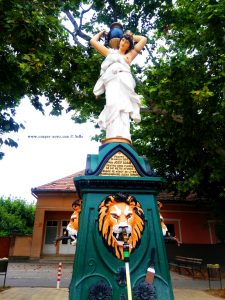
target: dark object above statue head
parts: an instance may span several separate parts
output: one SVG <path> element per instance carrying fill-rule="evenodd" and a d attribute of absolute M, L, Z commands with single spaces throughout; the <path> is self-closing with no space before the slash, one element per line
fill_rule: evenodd
<path fill-rule="evenodd" d="M 121 39 L 123 36 L 123 27 L 120 23 L 116 22 L 115 22 L 111 24 L 109 34 L 108 32 L 107 41 L 108 43 L 110 48 L 117 49 L 119 48 L 119 43 Z"/>

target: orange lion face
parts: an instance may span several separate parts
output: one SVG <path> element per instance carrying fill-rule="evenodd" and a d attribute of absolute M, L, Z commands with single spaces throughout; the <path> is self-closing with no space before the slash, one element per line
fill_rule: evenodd
<path fill-rule="evenodd" d="M 99 231 L 102 235 L 103 239 L 106 243 L 109 248 L 111 249 L 118 259 L 123 259 L 124 229 L 127 235 L 130 252 L 137 247 L 140 241 L 144 227 L 144 214 L 142 209 L 140 205 L 134 197 L 124 194 L 119 193 L 114 195 L 109 195 L 106 199 L 102 201 L 99 207 Z"/>
<path fill-rule="evenodd" d="M 79 224 L 79 212 L 75 211 L 74 212 L 71 216 L 70 221 L 69 225 L 70 223 L 70 227 L 76 231 L 76 235 L 77 235 Z"/>
<path fill-rule="evenodd" d="M 79 218 L 81 210 L 82 200 L 80 199 L 78 199 L 74 201 L 72 205 L 74 211 L 70 218 L 70 221 L 67 227 L 68 231 L 69 229 L 71 233 L 77 235 L 78 231 L 79 223 Z"/>

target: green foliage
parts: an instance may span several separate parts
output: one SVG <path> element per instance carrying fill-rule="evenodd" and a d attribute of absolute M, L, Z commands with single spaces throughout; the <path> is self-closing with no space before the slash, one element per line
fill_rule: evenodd
<path fill-rule="evenodd" d="M 142 92 L 144 96 L 145 105 L 151 108 L 151 114 L 145 115 L 141 124 L 135 135 L 135 144 L 138 149 L 142 149 L 142 153 L 148 156 L 153 166 L 168 182 L 168 189 L 184 195 L 189 195 L 190 191 L 195 192 L 200 196 L 208 198 L 214 201 L 224 197 L 225 169 L 225 83 L 224 77 L 225 57 L 224 52 L 225 20 L 224 13 L 225 1 L 203 1 L 198 0 L 192 1 L 182 0 L 176 2 L 173 7 L 168 4 L 163 11 L 167 17 L 159 20 L 158 27 L 155 38 L 159 40 L 161 45 L 155 55 L 154 64 L 145 71 L 146 79 Z"/>
<path fill-rule="evenodd" d="M 11 236 L 13 232 L 16 232 L 24 235 L 28 234 L 32 234 L 33 230 L 34 219 L 35 213 L 35 205 L 26 203 L 24 200 L 18 199 L 12 199 L 8 198 L 0 197 L 0 236 Z"/>
<path fill-rule="evenodd" d="M 25 0 L 10 1 L 0 0 L 0 62 L 0 136 L 4 133 L 13 131 L 17 132 L 23 125 L 18 123 L 14 120 L 15 108 L 19 105 L 21 98 L 27 95 L 31 96 L 31 100 L 35 107 L 41 110 L 35 101 L 36 97 L 42 94 L 43 81 L 48 79 L 38 75 L 50 64 L 52 54 L 52 50 L 58 42 L 58 38 L 61 31 L 57 17 L 59 10 L 56 6 L 54 1 L 50 1 L 48 6 L 42 1 L 23 1 Z M 15 142 L 4 140 L 0 138 L 0 145 L 4 143 L 13 146 L 18 146 Z M 0 152 L 0 157 L 4 154 Z"/>
<path fill-rule="evenodd" d="M 16 131 L 22 126 L 14 121 L 15 109 L 23 96 L 28 95 L 36 108 L 44 112 L 39 100 L 39 96 L 46 96 L 47 104 L 51 106 L 53 114 L 58 115 L 62 112 L 62 100 L 66 99 L 69 105 L 69 109 L 74 111 L 74 121 L 84 122 L 97 116 L 104 105 L 104 99 L 96 100 L 93 96 L 92 89 L 99 75 L 100 64 L 103 59 L 88 44 L 89 36 L 103 27 L 107 27 L 114 21 L 118 20 L 123 23 L 125 29 L 130 29 L 136 33 L 142 33 L 149 37 L 146 49 L 147 57 L 145 66 L 141 69 L 136 66 L 133 69 L 144 84 L 138 86 L 138 92 L 143 95 L 143 104 L 145 108 L 140 125 L 134 126 L 132 140 L 139 153 L 148 156 L 152 166 L 159 174 L 167 179 L 169 189 L 187 196 L 191 192 L 213 200 L 225 199 L 225 180 L 224 176 L 225 162 L 225 53 L 225 17 L 224 12 L 225 0 L 208 0 L 146 1 L 75 1 L 51 1 L 0 0 L 0 7 L 0 126 L 0 135 L 5 132 Z M 62 14 L 70 24 L 72 29 L 66 29 L 62 22 Z M 15 147 L 17 145 L 11 140 L 0 139 L 0 144 L 5 143 Z"/>
<path fill-rule="evenodd" d="M 94 52 L 88 44 L 89 36 L 103 25 L 107 28 L 113 21 L 120 20 L 124 25 L 124 29 L 128 28 L 136 32 L 146 33 L 153 27 L 152 20 L 163 1 L 136 1 L 132 4 L 128 1 L 79 1 L 69 0 L 65 1 L 15 0 L 0 0 L 0 7 L 0 88 L 0 136 L 11 131 L 17 131 L 24 126 L 16 122 L 14 118 L 15 114 L 15 109 L 25 95 L 29 96 L 33 106 L 44 114 L 44 110 L 39 100 L 41 96 L 45 96 L 47 100 L 46 104 L 52 106 L 52 114 L 59 115 L 63 108 L 61 103 L 64 98 L 69 104 L 69 109 L 75 111 L 79 118 L 85 120 L 97 116 L 102 108 L 103 101 L 96 101 L 92 92 L 93 87 L 99 75 L 100 62 L 103 58 Z M 3 143 L 16 147 L 17 143 L 11 140 L 6 140 L 1 136 L 0 147 Z M 69 29 L 62 23 L 63 18 L 70 24 Z M 2 151 L 0 157 L 4 157 Z M 74 45 L 70 44 L 73 39 Z"/>
<path fill-rule="evenodd" d="M 215 222 L 214 226 L 216 235 L 218 239 L 221 243 L 225 243 L 225 203 L 223 198 L 222 197 L 216 202 L 210 202 L 210 207 L 211 211 L 213 211 L 217 218 L 217 222 Z"/>

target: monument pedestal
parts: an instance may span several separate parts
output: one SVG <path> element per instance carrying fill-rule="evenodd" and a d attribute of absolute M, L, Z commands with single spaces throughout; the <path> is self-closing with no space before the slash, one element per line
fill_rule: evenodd
<path fill-rule="evenodd" d="M 82 207 L 79 222 L 79 226 L 78 237 L 69 297 L 70 300 L 102 299 L 123 300 L 127 299 L 126 279 L 123 259 L 118 259 L 112 249 L 102 237 L 102 233 L 99 229 L 99 206 L 106 197 L 117 193 L 124 193 L 136 198 L 144 213 L 144 229 L 135 247 L 131 252 L 130 257 L 130 271 L 133 300 L 144 299 L 174 300 L 161 226 L 160 225 L 159 214 L 155 197 L 162 185 L 162 179 L 153 175 L 148 163 L 143 157 L 139 157 L 131 145 L 124 143 L 110 143 L 101 146 L 98 155 L 88 155 L 85 176 L 78 177 L 74 179 L 76 188 L 82 199 Z M 151 252 L 155 247 L 155 275 L 153 283 L 153 291 L 152 286 L 145 282 L 145 279 L 150 260 Z"/>

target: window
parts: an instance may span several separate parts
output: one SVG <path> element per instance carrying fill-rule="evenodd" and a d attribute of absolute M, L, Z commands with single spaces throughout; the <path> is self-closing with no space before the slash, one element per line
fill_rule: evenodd
<path fill-rule="evenodd" d="M 56 221 L 47 221 L 47 226 L 57 226 L 58 224 L 58 222 Z"/>
<path fill-rule="evenodd" d="M 68 233 L 67 228 L 66 228 L 69 222 L 70 221 L 62 221 L 62 235 L 67 237 L 68 235 Z M 62 244 L 68 244 L 69 240 L 65 239 L 63 239 L 62 242 Z"/>
<path fill-rule="evenodd" d="M 57 234 L 57 228 L 58 222 L 56 221 L 47 221 L 46 228 L 45 240 L 45 244 L 53 244 L 56 238 Z"/>
<path fill-rule="evenodd" d="M 175 236 L 175 228 L 174 224 L 166 224 L 168 231 L 169 232 L 171 236 Z"/>

